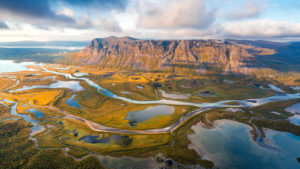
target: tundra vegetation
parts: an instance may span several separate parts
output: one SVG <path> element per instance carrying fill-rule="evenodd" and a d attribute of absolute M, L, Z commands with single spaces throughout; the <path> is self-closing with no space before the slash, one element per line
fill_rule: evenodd
<path fill-rule="evenodd" d="M 213 127 L 213 121 L 220 119 L 229 119 L 237 121 L 253 126 L 257 126 L 264 136 L 263 127 L 281 131 L 287 131 L 300 136 L 300 127 L 290 123 L 287 119 L 293 115 L 284 109 L 300 101 L 296 99 L 286 101 L 274 102 L 251 108 L 240 108 L 240 111 L 232 112 L 225 108 L 216 108 L 191 117 L 185 120 L 175 129 L 169 132 L 141 133 L 146 130 L 165 128 L 177 122 L 181 117 L 190 112 L 198 109 L 197 107 L 180 105 L 168 105 L 175 109 L 172 113 L 165 115 L 157 115 L 133 124 L 127 119 L 128 112 L 141 111 L 158 105 L 156 104 L 135 104 L 103 95 L 85 81 L 68 79 L 64 76 L 52 74 L 38 67 L 32 66 L 37 71 L 24 71 L 16 73 L 7 73 L 0 77 L 0 98 L 1 102 L 0 107 L 0 146 L 1 168 L 102 168 L 97 158 L 108 155 L 114 157 L 128 156 L 138 158 L 154 157 L 158 162 L 172 159 L 178 166 L 193 165 L 199 165 L 209 168 L 213 167 L 213 162 L 200 158 L 199 154 L 193 149 L 189 148 L 190 142 L 186 136 L 193 133 L 191 127 L 200 121 L 208 127 Z M 287 93 L 296 93 L 293 89 L 281 82 L 273 79 L 265 79 L 252 76 L 208 74 L 191 75 L 183 74 L 174 74 L 165 72 L 119 71 L 112 69 L 101 69 L 92 66 L 82 67 L 69 66 L 65 69 L 57 69 L 60 65 L 48 64 L 46 69 L 70 74 L 83 73 L 82 77 L 89 78 L 97 84 L 117 95 L 131 99 L 148 101 L 164 99 L 198 103 L 210 103 L 223 100 L 236 100 L 266 97 L 278 94 L 267 85 L 272 83 Z M 25 114 L 38 123 L 44 129 L 36 133 L 30 133 L 32 125 L 23 119 L 10 113 L 17 102 L 15 111 L 19 114 Z M 106 131 L 94 131 L 82 119 L 105 126 L 128 132 Z M 69 86 L 61 86 L 57 88 L 47 88 L 57 81 L 69 82 L 76 81 L 84 90 L 75 90 Z M 42 113 L 41 118 L 29 109 L 34 109 Z M 17 90 L 25 86 L 37 86 L 27 90 Z M 253 130 L 253 139 L 257 138 L 257 131 Z M 238 105 L 238 102 L 232 101 L 228 105 Z M 130 133 L 130 131 L 143 131 L 140 133 Z M 68 104 L 68 99 L 77 105 Z M 280 113 L 280 115 L 271 113 L 273 111 Z M 74 115 L 79 118 L 69 118 Z"/>

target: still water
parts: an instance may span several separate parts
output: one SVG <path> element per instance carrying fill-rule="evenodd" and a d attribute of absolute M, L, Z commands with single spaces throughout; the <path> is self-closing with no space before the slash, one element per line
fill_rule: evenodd
<path fill-rule="evenodd" d="M 300 138 L 290 133 L 274 131 L 275 130 L 266 130 L 266 139 L 279 149 L 274 150 L 268 149 L 259 145 L 252 139 L 252 135 L 250 133 L 251 127 L 247 125 L 238 122 L 226 120 L 219 120 L 215 121 L 215 128 L 206 128 L 199 124 L 192 126 L 192 130 L 196 133 L 187 136 L 191 143 L 190 148 L 194 148 L 202 158 L 213 161 L 218 168 L 229 168 L 233 169 L 237 168 L 250 169 L 265 169 L 269 168 L 276 169 L 292 169 L 300 168 L 300 166 L 296 160 L 297 157 L 300 157 Z"/>
<path fill-rule="evenodd" d="M 66 103 L 70 106 L 78 108 L 82 108 L 81 107 L 77 102 L 78 102 L 78 99 L 75 99 L 76 95 L 75 94 L 73 95 L 69 98 L 66 100 Z"/>
<path fill-rule="evenodd" d="M 139 123 L 149 119 L 155 116 L 160 115 L 168 115 L 172 114 L 175 110 L 176 109 L 172 106 L 162 105 L 159 105 L 150 107 L 147 108 L 142 110 L 136 111 L 127 112 L 127 117 L 125 118 L 131 122 L 129 124 L 133 126 L 134 124 L 132 123 Z"/>

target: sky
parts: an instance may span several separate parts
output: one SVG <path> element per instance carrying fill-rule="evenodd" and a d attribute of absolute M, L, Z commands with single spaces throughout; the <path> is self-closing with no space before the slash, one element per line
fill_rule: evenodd
<path fill-rule="evenodd" d="M 55 40 L 66 41 L 86 41 L 95 38 L 99 38 L 111 36 L 129 36 L 142 39 L 242 39 L 286 41 L 296 40 L 300 39 L 300 0 L 0 0 L 0 42 L 25 41 L 51 41 Z"/>

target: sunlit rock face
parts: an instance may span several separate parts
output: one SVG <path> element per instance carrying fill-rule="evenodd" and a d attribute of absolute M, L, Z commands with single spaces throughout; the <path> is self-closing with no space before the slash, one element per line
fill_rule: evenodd
<path fill-rule="evenodd" d="M 161 70 L 179 73 L 204 72 L 236 72 L 247 73 L 251 67 L 247 64 L 252 62 L 257 55 L 264 55 L 273 54 L 274 50 L 239 44 L 238 42 L 217 40 L 140 40 L 129 37 L 118 38 L 116 37 L 110 37 L 108 38 L 101 38 L 95 39 L 85 48 L 72 56 L 72 62 L 76 62 L 86 64 L 97 65 L 101 67 L 113 67 L 134 70 Z"/>

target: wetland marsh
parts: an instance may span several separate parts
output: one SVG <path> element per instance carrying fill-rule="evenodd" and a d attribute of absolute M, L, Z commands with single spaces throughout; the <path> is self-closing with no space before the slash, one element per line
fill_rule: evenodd
<path fill-rule="evenodd" d="M 8 109 L 10 113 L 3 114 L 1 123 L 5 124 L 24 123 L 30 123 L 30 131 L 28 139 L 34 141 L 37 149 L 55 149 L 63 151 L 66 156 L 80 161 L 92 157 L 98 159 L 106 167 L 114 166 L 113 162 L 102 161 L 104 157 L 116 161 L 126 158 L 130 158 L 138 164 L 140 160 L 145 161 L 149 166 L 172 167 L 168 165 L 185 168 L 200 166 L 209 168 L 214 165 L 223 168 L 229 167 L 238 168 L 246 164 L 271 162 L 276 168 L 293 167 L 298 165 L 296 159 L 300 155 L 283 145 L 280 141 L 287 140 L 292 147 L 298 144 L 300 132 L 295 119 L 299 106 L 294 102 L 300 99 L 300 94 L 292 88 L 287 92 L 274 85 L 270 85 L 270 81 L 256 81 L 269 87 L 273 90 L 267 90 L 252 82 L 245 85 L 248 81 L 247 77 L 238 80 L 233 76 L 228 75 L 216 83 L 215 77 L 202 75 L 198 77 L 175 77 L 162 73 L 137 73 L 120 72 L 114 75 L 104 70 L 96 70 L 92 68 L 70 66 L 66 69 L 60 69 L 60 66 L 53 64 L 17 63 L 8 61 L 3 63 L 12 65 L 10 70 L 1 69 L 0 82 L 7 81 L 3 87 L 0 98 L 0 103 Z M 254 139 L 259 136 L 272 142 L 283 152 L 284 163 L 275 163 L 279 160 Z M 283 103 L 273 110 L 281 113 L 274 114 L 263 106 L 275 103 Z M 229 149 L 220 149 L 216 155 L 214 147 L 223 144 Z M 239 122 L 226 122 L 219 124 L 217 119 L 231 119 Z M 279 122 L 288 124 L 286 128 L 277 128 Z M 200 121 L 211 127 L 205 128 L 196 124 Z M 228 86 L 235 86 L 231 93 L 226 92 Z M 231 144 L 238 146 L 239 152 L 233 151 L 237 148 L 229 148 Z M 245 162 L 248 156 L 256 156 L 251 161 Z M 213 97 L 203 96 L 206 92 L 213 93 Z M 189 88 L 190 81 L 198 87 Z M 244 154 L 242 159 L 234 158 L 240 154 Z M 269 134 L 270 128 L 275 135 Z M 265 121 L 270 117 L 274 120 Z M 224 158 L 231 155 L 232 159 Z M 15 117 L 22 118 L 13 121 Z M 160 76 L 160 80 L 153 80 Z M 252 149 L 253 153 L 246 150 Z M 82 71 L 87 73 L 76 73 Z M 240 144 L 235 144 L 236 140 Z M 279 132 L 274 130 L 286 131 Z M 10 81 L 6 79 L 15 79 Z M 290 87 L 281 85 L 286 88 Z"/>

